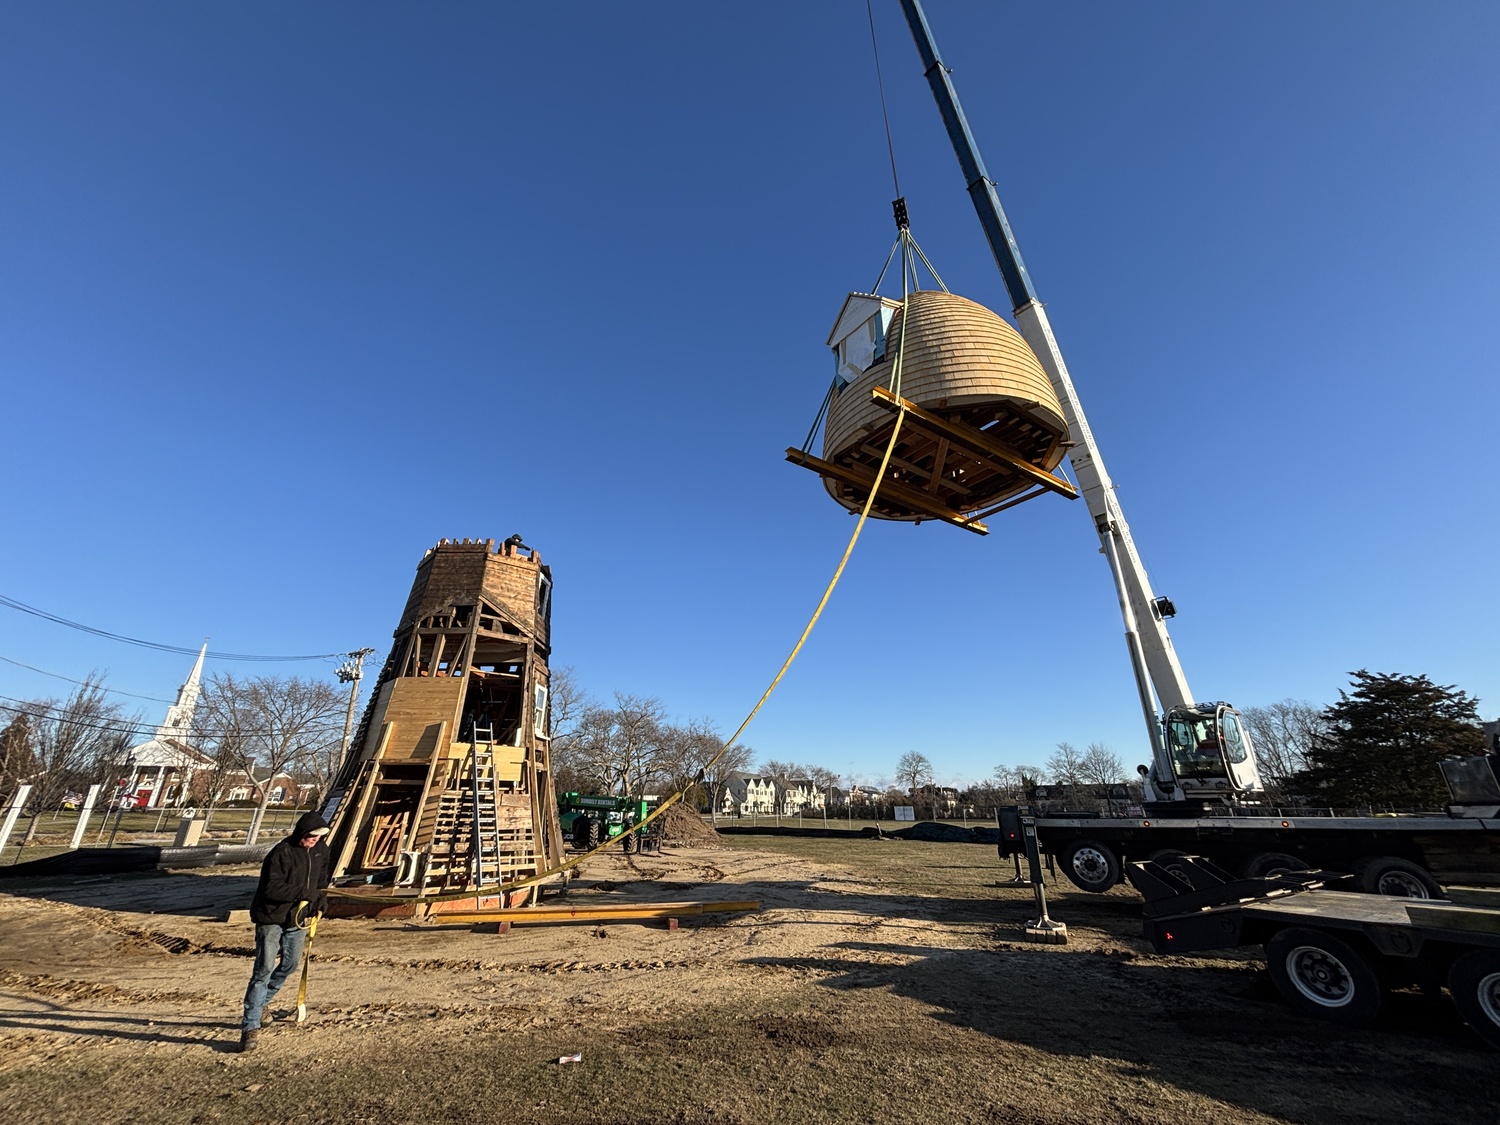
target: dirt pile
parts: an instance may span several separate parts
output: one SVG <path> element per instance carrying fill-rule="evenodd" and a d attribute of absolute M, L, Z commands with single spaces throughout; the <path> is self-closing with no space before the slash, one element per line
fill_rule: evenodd
<path fill-rule="evenodd" d="M 717 846 L 721 839 L 714 828 L 703 820 L 700 814 L 678 801 L 666 810 L 658 822 L 661 826 L 663 843 L 681 846 Z"/>

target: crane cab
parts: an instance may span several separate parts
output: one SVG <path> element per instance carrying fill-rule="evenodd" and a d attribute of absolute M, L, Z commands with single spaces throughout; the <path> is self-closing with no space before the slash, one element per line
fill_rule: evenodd
<path fill-rule="evenodd" d="M 1146 777 L 1147 799 L 1156 802 L 1190 802 L 1217 801 L 1227 803 L 1255 802 L 1263 790 L 1250 737 L 1238 712 L 1223 701 L 1171 708 L 1163 718 L 1164 751 Z"/>

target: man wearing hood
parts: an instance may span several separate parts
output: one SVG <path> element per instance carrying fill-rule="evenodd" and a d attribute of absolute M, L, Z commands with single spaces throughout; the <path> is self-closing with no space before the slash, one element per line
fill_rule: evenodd
<path fill-rule="evenodd" d="M 244 1000 L 240 1052 L 254 1051 L 264 1007 L 301 963 L 309 920 L 326 908 L 326 888 L 330 880 L 330 856 L 325 840 L 330 828 L 316 812 L 308 812 L 299 819 L 290 834 L 271 849 L 262 864 L 258 886 L 250 907 L 251 920 L 256 924 L 256 948 L 254 968 Z"/>

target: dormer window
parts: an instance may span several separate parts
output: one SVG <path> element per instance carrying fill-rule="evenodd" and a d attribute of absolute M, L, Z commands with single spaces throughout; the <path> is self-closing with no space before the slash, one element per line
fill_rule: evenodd
<path fill-rule="evenodd" d="M 854 293 L 848 296 L 827 342 L 833 351 L 836 365 L 836 385 L 840 390 L 885 357 L 887 333 L 895 312 L 900 306 L 899 302 L 878 296 Z"/>

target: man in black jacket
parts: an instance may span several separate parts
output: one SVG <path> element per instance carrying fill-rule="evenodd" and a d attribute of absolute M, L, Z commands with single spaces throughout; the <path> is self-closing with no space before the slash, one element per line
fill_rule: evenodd
<path fill-rule="evenodd" d="M 330 856 L 325 840 L 330 828 L 315 811 L 302 815 L 289 835 L 270 850 L 262 865 L 259 883 L 250 908 L 251 920 L 256 924 L 256 960 L 244 1002 L 240 1052 L 254 1051 L 264 1007 L 301 963 L 305 943 L 307 922 L 326 907 L 326 888 L 330 880 Z"/>

